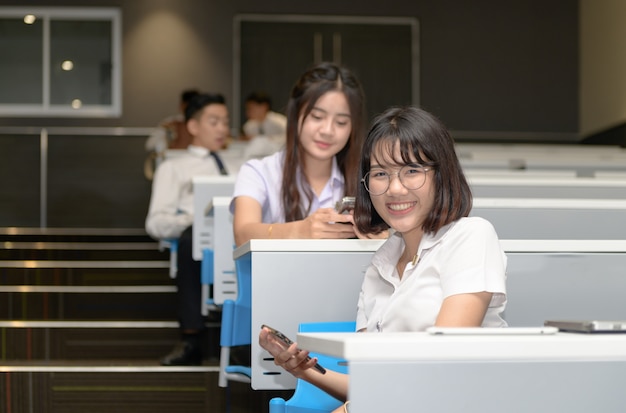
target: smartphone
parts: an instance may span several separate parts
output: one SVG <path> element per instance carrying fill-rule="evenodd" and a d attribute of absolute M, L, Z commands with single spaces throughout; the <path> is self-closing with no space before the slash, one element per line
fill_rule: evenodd
<path fill-rule="evenodd" d="M 337 202 L 335 206 L 336 211 L 341 214 L 346 213 L 354 209 L 355 205 L 355 197 L 354 197 L 346 196 L 348 197 L 343 197 L 342 200 Z"/>
<path fill-rule="evenodd" d="M 278 340 L 285 345 L 285 349 L 292 345 L 293 341 L 286 336 L 281 332 L 273 328 L 266 325 L 262 325 L 261 327 L 266 329 Z M 326 374 L 326 369 L 316 362 L 314 368 L 322 374 Z M 310 357 L 307 357 L 307 361 L 311 359 Z"/>

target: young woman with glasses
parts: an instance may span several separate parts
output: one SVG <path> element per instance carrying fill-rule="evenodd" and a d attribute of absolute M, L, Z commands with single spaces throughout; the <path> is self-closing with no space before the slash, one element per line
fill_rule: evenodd
<path fill-rule="evenodd" d="M 505 327 L 506 323 L 501 316 L 506 304 L 505 274 L 506 259 L 493 226 L 481 217 L 468 217 L 472 204 L 471 191 L 457 158 L 453 141 L 444 125 L 430 113 L 414 107 L 388 109 L 375 120 L 366 139 L 361 158 L 359 175 L 361 184 L 357 191 L 354 219 L 358 232 L 375 233 L 391 229 L 393 233 L 375 254 L 365 275 L 359 299 L 356 324 L 358 331 L 377 332 L 422 331 L 431 326 L 464 327 Z M 308 351 L 298 351 L 295 344 L 285 350 L 265 329 L 259 336 L 260 344 L 275 357 L 275 362 L 297 377 L 308 381 L 341 400 L 347 399 L 348 376 L 330 371 L 323 375 L 313 369 L 317 359 L 306 360 Z M 336 411 L 345 411 L 346 405 Z"/>

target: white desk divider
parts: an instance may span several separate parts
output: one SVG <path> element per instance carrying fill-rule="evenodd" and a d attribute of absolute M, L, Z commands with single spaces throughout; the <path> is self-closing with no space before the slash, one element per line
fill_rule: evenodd
<path fill-rule="evenodd" d="M 510 326 L 541 326 L 546 319 L 626 319 L 626 306 L 624 306 L 624 291 L 626 291 L 626 240 L 538 240 L 502 240 L 501 243 L 508 256 L 507 279 L 508 300 L 505 317 Z"/>
<path fill-rule="evenodd" d="M 476 168 L 468 165 L 463 168 L 467 178 L 480 177 L 513 178 L 526 178 L 530 177 L 535 178 L 535 177 L 544 178 L 576 178 L 578 173 L 574 170 L 568 170 L 564 169 L 558 170 L 544 170 L 536 169 L 538 170 L 516 169 L 494 169 L 496 168 L 488 169 Z M 624 175 L 624 179 L 626 179 L 626 172 Z"/>
<path fill-rule="evenodd" d="M 193 189 L 194 193 L 193 197 L 194 207 L 193 235 L 192 240 L 194 260 L 198 261 L 202 260 L 202 250 L 206 248 L 213 248 L 212 238 L 213 230 L 213 216 L 205 214 L 207 206 L 215 196 L 232 196 L 236 177 L 235 175 L 222 176 L 218 175 L 216 176 L 198 176 L 193 178 Z"/>
<path fill-rule="evenodd" d="M 491 221 L 501 239 L 626 239 L 626 199 L 578 199 L 556 198 L 474 198 L 471 216 L 479 216 Z"/>
<path fill-rule="evenodd" d="M 606 179 L 587 177 L 567 178 L 545 177 L 530 177 L 523 178 L 472 176 L 468 174 L 467 178 L 475 198 L 570 198 L 577 199 L 626 199 L 626 180 L 614 179 Z"/>
<path fill-rule="evenodd" d="M 205 210 L 205 215 L 213 216 L 213 228 L 212 235 L 213 257 L 214 264 L 213 273 L 213 300 L 214 304 L 219 305 L 223 304 L 224 300 L 229 299 L 235 300 L 237 296 L 237 282 L 233 257 L 234 241 L 232 218 L 229 208 L 231 197 L 214 197 Z M 206 301 L 209 296 L 209 285 L 202 284 L 202 314 L 207 315 L 209 308 Z"/>
<path fill-rule="evenodd" d="M 626 378 L 626 334 L 593 335 L 564 333 L 529 336 L 518 335 L 498 336 L 447 336 L 424 333 L 387 333 L 383 334 L 335 333 L 303 333 L 296 338 L 301 347 L 320 353 L 347 360 L 350 372 L 349 395 L 351 411 L 360 413 L 409 412 L 423 411 L 436 413 L 463 412 L 498 413 L 504 411 L 508 413 L 551 412 L 586 413 L 595 411 L 608 412 L 624 411 L 623 384 Z"/>
<path fill-rule="evenodd" d="M 354 320 L 363 274 L 375 250 L 382 244 L 381 240 L 253 240 L 234 250 L 234 259 L 249 258 L 252 290 L 252 388 L 257 389 L 291 389 L 295 384 L 293 377 L 275 366 L 268 353 L 261 349 L 257 339 L 261 324 L 267 324 L 284 332 L 287 336 L 296 337 L 298 324 L 302 322 Z M 626 319 L 626 308 L 623 304 L 623 293 L 626 289 L 626 240 L 500 240 L 508 258 L 507 281 L 508 302 L 505 317 L 511 326 L 539 326 L 547 318 L 592 317 Z"/>

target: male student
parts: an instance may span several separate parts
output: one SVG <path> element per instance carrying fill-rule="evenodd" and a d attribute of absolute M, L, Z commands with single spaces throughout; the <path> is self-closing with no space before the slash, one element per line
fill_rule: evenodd
<path fill-rule="evenodd" d="M 150 236 L 156 239 L 178 239 L 178 271 L 176 279 L 178 290 L 178 315 L 181 333 L 181 340 L 168 355 L 161 360 L 161 365 L 197 365 L 202 363 L 201 336 L 205 329 L 201 308 L 200 262 L 192 259 L 192 225 L 194 213 L 193 209 L 192 178 L 199 175 L 224 175 L 228 173 L 217 152 L 224 146 L 229 135 L 229 116 L 224 97 L 219 94 L 208 94 L 202 93 L 192 97 L 185 110 L 186 127 L 193 138 L 184 155 L 166 160 L 157 168 L 154 177 L 149 210 L 146 220 L 146 230 Z"/>

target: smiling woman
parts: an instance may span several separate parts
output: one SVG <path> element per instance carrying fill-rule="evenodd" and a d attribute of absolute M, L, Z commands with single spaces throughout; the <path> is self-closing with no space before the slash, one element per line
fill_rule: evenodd
<path fill-rule="evenodd" d="M 358 159 L 364 132 L 364 96 L 359 82 L 348 69 L 329 63 L 322 63 L 304 72 L 293 86 L 287 108 L 287 134 L 285 148 L 276 154 L 246 162 L 239 171 L 231 205 L 234 216 L 233 222 L 236 245 L 240 245 L 254 238 L 353 238 L 357 236 L 351 214 L 339 214 L 334 208 L 335 204 L 346 196 L 354 196 L 357 184 Z"/>
<path fill-rule="evenodd" d="M 503 327 L 507 325 L 502 316 L 506 301 L 505 274 L 507 261 L 493 226 L 482 218 L 468 216 L 472 203 L 472 195 L 457 158 L 453 141 L 444 125 L 434 115 L 414 107 L 390 108 L 376 118 L 364 143 L 359 171 L 362 185 L 357 189 L 354 218 L 357 230 L 363 233 L 375 233 L 391 228 L 394 232 L 374 255 L 364 277 L 357 305 L 356 331 L 382 332 L 424 331 L 430 326 L 451 327 Z M 261 330 L 259 343 L 274 356 L 275 363 L 299 378 L 308 381 L 342 401 L 347 397 L 348 379 L 346 375 L 331 371 L 323 375 L 312 369 L 317 359 L 307 360 L 308 353 L 293 346 L 284 350 L 267 331 Z"/>

